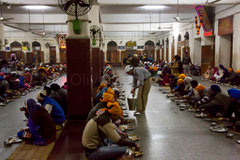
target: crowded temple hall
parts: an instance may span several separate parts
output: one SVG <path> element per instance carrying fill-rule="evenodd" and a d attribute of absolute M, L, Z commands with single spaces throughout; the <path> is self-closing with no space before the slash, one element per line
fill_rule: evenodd
<path fill-rule="evenodd" d="M 240 4 L 240 0 L 60 0 L 0 0 L 0 156 L 0 160 L 240 160 L 240 61 Z"/>

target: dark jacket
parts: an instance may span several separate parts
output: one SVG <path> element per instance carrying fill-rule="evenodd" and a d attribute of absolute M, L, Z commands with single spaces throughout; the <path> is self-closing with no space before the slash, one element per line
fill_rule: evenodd
<path fill-rule="evenodd" d="M 60 95 L 55 92 L 53 92 L 48 96 L 53 99 L 60 105 L 63 110 L 66 116 L 67 111 L 67 107 L 65 103 L 64 104 L 64 100 L 60 97 Z"/>
<path fill-rule="evenodd" d="M 47 110 L 42 107 L 40 107 L 32 114 L 31 119 L 34 125 L 35 126 L 39 128 L 38 130 L 37 128 L 37 133 L 42 136 L 43 140 L 44 138 L 48 144 L 52 142 L 56 139 L 56 129 L 55 124 L 52 118 L 48 112 L 47 111 Z"/>
<path fill-rule="evenodd" d="M 212 106 L 219 106 L 220 108 L 220 112 L 224 115 L 227 111 L 229 107 L 230 103 L 229 98 L 229 96 L 222 92 L 219 93 L 213 97 L 211 99 L 209 103 L 204 105 L 203 104 L 203 108 L 208 108 Z"/>

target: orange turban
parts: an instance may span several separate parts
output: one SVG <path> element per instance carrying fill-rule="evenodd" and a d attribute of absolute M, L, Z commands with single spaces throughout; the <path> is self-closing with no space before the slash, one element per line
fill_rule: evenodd
<path fill-rule="evenodd" d="M 177 84 L 178 85 L 185 83 L 184 82 L 184 80 L 183 79 L 178 79 Z"/>
<path fill-rule="evenodd" d="M 114 114 L 119 116 L 123 116 L 123 112 L 121 108 L 118 103 L 119 102 L 108 102 L 107 104 L 107 108 L 101 109 L 104 111 L 108 110 L 107 111 L 111 114 Z"/>
<path fill-rule="evenodd" d="M 200 84 L 195 88 L 198 92 L 202 92 L 205 88 L 206 87 Z"/>
<path fill-rule="evenodd" d="M 156 67 L 153 68 L 154 71 L 158 71 L 158 68 Z"/>
<path fill-rule="evenodd" d="M 111 87 L 108 87 L 108 90 L 105 92 L 108 93 L 114 96 L 115 92 L 113 91 Z"/>
<path fill-rule="evenodd" d="M 103 98 L 99 100 L 102 102 L 113 102 L 114 100 L 114 98 L 112 94 L 107 93 L 103 93 Z"/>
<path fill-rule="evenodd" d="M 181 74 L 177 77 L 180 79 L 185 79 L 186 75 L 182 74 Z"/>
<path fill-rule="evenodd" d="M 153 70 L 153 67 L 151 66 L 148 68 L 151 70 Z"/>
<path fill-rule="evenodd" d="M 101 83 L 96 92 L 98 93 L 99 92 L 104 88 L 108 86 L 107 85 L 103 83 Z"/>
<path fill-rule="evenodd" d="M 235 71 L 239 74 L 240 74 L 240 70 Z"/>
<path fill-rule="evenodd" d="M 231 72 L 234 70 L 231 68 L 229 68 L 228 71 Z"/>

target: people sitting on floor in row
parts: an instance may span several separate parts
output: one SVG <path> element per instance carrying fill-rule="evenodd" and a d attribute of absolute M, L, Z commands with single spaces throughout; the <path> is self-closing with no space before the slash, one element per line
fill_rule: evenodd
<path fill-rule="evenodd" d="M 126 120 L 123 117 L 123 112 L 118 102 L 119 94 L 119 90 L 117 87 L 121 85 L 116 82 L 117 77 L 114 72 L 110 64 L 106 64 L 103 74 L 103 77 L 97 90 L 95 100 L 94 99 L 95 104 L 89 113 L 87 119 L 87 124 L 84 130 L 82 138 L 82 144 L 84 148 L 86 156 L 89 160 L 104 159 L 104 160 L 117 159 L 123 157 L 127 150 L 127 147 L 136 147 L 137 151 L 140 149 L 140 145 L 125 139 L 129 136 L 118 128 L 120 124 L 126 124 Z"/>
<path fill-rule="evenodd" d="M 175 79 L 171 79 L 171 84 L 173 85 L 170 85 L 171 91 L 173 93 L 181 99 L 186 99 L 187 101 L 191 106 L 189 109 L 196 112 L 200 112 L 203 117 L 217 117 L 217 118 L 221 117 L 230 120 L 228 121 L 232 123 L 234 129 L 238 131 L 240 131 L 240 107 L 239 109 L 240 103 L 240 90 L 236 89 L 229 89 L 228 91 L 228 95 L 224 93 L 218 85 L 211 85 L 210 89 L 201 84 L 199 84 L 197 80 L 194 80 L 190 77 L 181 75 L 178 77 L 173 78 Z"/>
<path fill-rule="evenodd" d="M 2 105 L 7 104 L 9 100 L 17 98 L 21 96 L 22 95 L 24 95 L 38 86 L 44 85 L 49 81 L 47 80 L 51 80 L 55 79 L 61 75 L 66 73 L 66 65 L 51 65 L 53 66 L 45 65 L 45 66 L 41 64 L 38 66 L 27 66 L 20 62 L 18 62 L 14 65 L 11 66 L 11 67 L 15 67 L 15 69 L 10 68 L 10 66 L 6 60 L 2 60 L 1 62 L 0 83 L 0 89 L 1 87 L 0 96 L 0 102 Z"/>
<path fill-rule="evenodd" d="M 240 70 L 238 70 L 234 71 L 231 67 L 228 69 L 226 69 L 223 65 L 219 65 L 219 69 L 218 67 L 211 68 L 213 67 L 210 66 L 209 65 L 207 70 L 202 76 L 204 79 L 212 81 L 215 81 L 219 83 L 223 83 L 233 85 L 240 85 Z"/>

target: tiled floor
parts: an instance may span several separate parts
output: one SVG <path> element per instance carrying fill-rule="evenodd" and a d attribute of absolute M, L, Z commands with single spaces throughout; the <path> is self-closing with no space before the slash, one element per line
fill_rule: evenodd
<path fill-rule="evenodd" d="M 5 139 L 9 138 L 9 136 L 15 136 L 18 130 L 24 127 L 25 127 L 26 122 L 22 121 L 25 117 L 23 113 L 19 111 L 19 108 L 24 105 L 24 100 L 28 99 L 29 98 L 35 98 L 36 95 L 40 90 L 41 89 L 34 91 L 19 99 L 18 99 L 4 107 L 0 107 L 0 160 L 4 160 L 15 150 L 18 145 L 16 144 L 13 145 L 9 147 L 4 147 L 3 143 Z M 59 85 L 63 85 L 66 81 L 66 77 L 64 76 L 57 80 L 57 82 Z"/>

